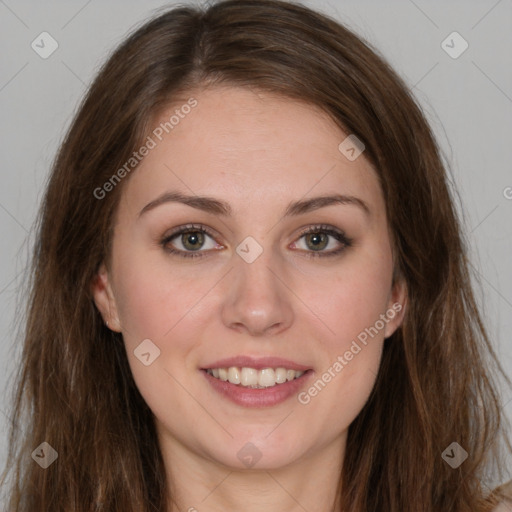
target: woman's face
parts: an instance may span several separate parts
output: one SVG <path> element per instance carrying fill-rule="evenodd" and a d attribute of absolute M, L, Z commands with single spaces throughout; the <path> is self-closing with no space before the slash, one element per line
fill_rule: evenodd
<path fill-rule="evenodd" d="M 216 87 L 193 95 L 197 103 L 193 108 L 183 108 L 188 99 L 171 107 L 157 118 L 145 158 L 124 184 L 117 214 L 110 269 L 102 268 L 94 289 L 96 303 L 111 329 L 122 332 L 133 377 L 141 393 L 154 414 L 163 451 L 237 468 L 276 468 L 323 453 L 342 453 L 347 429 L 367 401 L 378 371 L 384 340 L 397 328 L 403 315 L 404 289 L 392 286 L 392 254 L 383 198 L 375 173 L 363 156 L 352 150 L 346 135 L 325 115 L 309 105 L 242 88 Z M 262 390 L 224 381 L 223 369 L 215 378 L 204 370 L 233 367 L 228 373 L 230 380 L 264 384 Z M 297 377 L 292 368 L 309 370 L 291 382 L 280 380 Z M 172 128 L 161 129 L 178 108 Z M 279 357 L 285 361 L 262 360 Z"/>

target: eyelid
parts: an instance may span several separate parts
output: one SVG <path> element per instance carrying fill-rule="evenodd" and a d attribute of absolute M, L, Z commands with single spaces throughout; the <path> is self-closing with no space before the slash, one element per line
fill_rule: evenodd
<path fill-rule="evenodd" d="M 213 238 L 220 238 L 220 234 L 208 227 L 204 225 L 191 223 L 174 228 L 170 233 L 165 234 L 162 241 L 168 241 L 173 238 L 177 235 L 188 232 L 196 232 L 194 231 L 204 232 Z"/>

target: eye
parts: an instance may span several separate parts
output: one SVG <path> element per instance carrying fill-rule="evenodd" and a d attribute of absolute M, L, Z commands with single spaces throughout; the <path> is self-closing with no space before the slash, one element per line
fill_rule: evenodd
<path fill-rule="evenodd" d="M 352 246 L 352 239 L 348 238 L 342 231 L 327 225 L 311 226 L 303 231 L 298 240 L 304 240 L 306 246 L 305 250 L 308 257 L 326 257 L 335 256 L 342 253 L 348 247 Z M 328 247 L 332 250 L 325 251 Z M 297 241 L 293 244 L 297 247 Z"/>
<path fill-rule="evenodd" d="M 213 240 L 214 234 L 209 231 L 206 227 L 198 225 L 190 225 L 179 228 L 162 240 L 161 244 L 168 253 L 175 254 L 184 257 L 203 257 L 201 249 L 206 249 L 208 250 L 222 248 L 224 247 Z M 210 243 L 205 245 L 206 238 L 211 238 Z"/>
<path fill-rule="evenodd" d="M 203 257 L 205 252 L 225 248 L 213 239 L 216 235 L 205 226 L 192 224 L 177 228 L 169 235 L 162 239 L 160 243 L 166 252 L 172 254 L 185 258 Z M 333 227 L 326 225 L 320 225 L 316 226 L 312 226 L 303 231 L 297 241 L 304 239 L 306 245 L 305 249 L 301 249 L 307 257 L 328 257 L 335 256 L 342 253 L 346 248 L 352 246 L 352 239 L 348 238 L 343 232 Z M 297 248 L 298 243 L 294 242 L 292 245 Z M 210 242 L 205 244 L 209 238 Z"/>

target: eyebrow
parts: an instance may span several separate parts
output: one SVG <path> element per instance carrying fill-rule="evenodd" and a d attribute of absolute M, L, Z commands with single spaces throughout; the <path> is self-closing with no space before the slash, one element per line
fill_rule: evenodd
<path fill-rule="evenodd" d="M 176 202 L 184 204 L 211 214 L 223 216 L 228 216 L 232 215 L 232 209 L 229 204 L 220 200 L 206 196 L 190 196 L 174 191 L 164 193 L 146 205 L 139 213 L 139 217 L 151 210 L 163 204 Z M 285 210 L 283 217 L 294 216 L 300 215 L 325 207 L 337 204 L 357 206 L 369 216 L 371 212 L 367 204 L 361 199 L 357 197 L 349 195 L 336 194 L 334 195 L 322 196 L 289 203 Z"/>

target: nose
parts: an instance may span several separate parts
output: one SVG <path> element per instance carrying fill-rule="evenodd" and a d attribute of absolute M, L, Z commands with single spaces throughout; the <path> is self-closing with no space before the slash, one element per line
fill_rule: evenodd
<path fill-rule="evenodd" d="M 273 335 L 286 330 L 292 325 L 294 314 L 291 301 L 294 295 L 284 282 L 282 269 L 278 266 L 277 262 L 270 257 L 270 251 L 264 251 L 254 262 L 248 263 L 236 255 L 234 259 L 234 269 L 229 273 L 228 280 L 225 284 L 227 291 L 222 307 L 222 322 L 229 328 L 255 336 Z"/>

